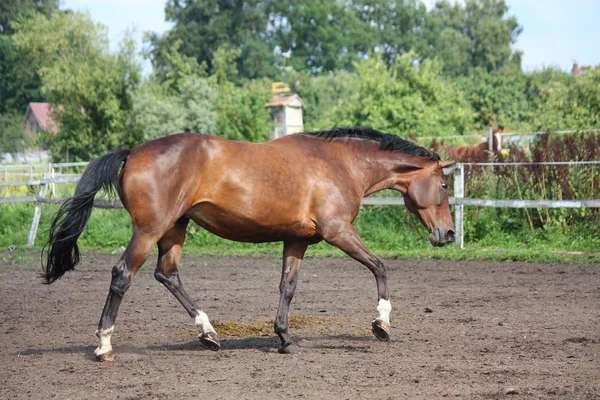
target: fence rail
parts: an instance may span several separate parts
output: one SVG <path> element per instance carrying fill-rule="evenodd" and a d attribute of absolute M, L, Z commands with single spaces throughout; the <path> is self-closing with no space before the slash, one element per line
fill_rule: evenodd
<path fill-rule="evenodd" d="M 464 189 L 465 166 L 522 165 L 562 165 L 595 164 L 600 165 L 600 161 L 586 161 L 582 162 L 554 162 L 532 163 L 477 163 L 457 164 L 443 170 L 446 175 L 454 174 L 454 196 L 449 198 L 450 204 L 455 206 L 455 216 L 456 246 L 464 249 L 464 206 L 508 208 L 600 208 L 600 199 L 580 200 L 511 200 L 464 198 Z M 28 241 L 28 245 L 33 246 L 37 232 L 43 204 L 63 204 L 67 199 L 46 198 L 46 192 L 49 185 L 75 183 L 79 181 L 80 177 L 69 177 L 49 178 L 44 174 L 41 179 L 33 179 L 25 181 L 11 182 L 0 182 L 0 187 L 29 186 L 40 186 L 39 194 L 35 196 L 0 197 L 0 204 L 31 202 L 36 204 Z M 404 205 L 404 199 L 400 197 L 367 197 L 362 200 L 362 205 Z M 109 209 L 124 208 L 119 199 L 96 198 L 94 202 L 94 208 Z M 70 164 L 87 165 L 87 163 L 68 163 Z"/>
<path fill-rule="evenodd" d="M 34 164 L 22 164 L 0 165 L 0 181 L 7 182 L 13 179 L 21 179 L 24 177 L 28 177 L 31 181 L 36 177 L 41 176 L 45 174 L 52 178 L 59 176 L 75 176 L 80 175 L 62 171 L 70 168 L 87 166 L 89 162 L 71 162 L 67 163 L 56 163 Z M 54 194 L 54 184 L 50 187 L 53 194 Z"/>
<path fill-rule="evenodd" d="M 548 133 L 553 134 L 563 135 L 567 134 L 588 133 L 595 133 L 600 132 L 600 128 L 595 129 L 566 130 L 552 131 L 548 131 L 526 132 L 522 133 L 516 132 L 503 132 L 502 135 L 505 136 L 514 136 L 529 137 L 536 136 Z M 472 138 L 478 137 L 482 138 L 486 138 L 488 135 L 488 133 L 472 133 L 474 134 L 455 135 L 433 136 L 421 136 L 416 138 L 417 141 L 422 140 L 428 140 L 435 139 L 440 140 L 449 139 Z"/>

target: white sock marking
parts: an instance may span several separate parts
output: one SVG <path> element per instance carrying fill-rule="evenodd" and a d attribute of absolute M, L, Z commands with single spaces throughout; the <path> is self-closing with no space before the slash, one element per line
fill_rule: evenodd
<path fill-rule="evenodd" d="M 391 312 L 392 308 L 391 304 L 389 300 L 380 299 L 378 303 L 377 309 L 379 313 L 379 317 L 378 319 L 382 320 L 388 323 L 390 323 L 389 317 Z"/>
<path fill-rule="evenodd" d="M 207 314 L 202 311 L 198 310 L 197 311 L 197 315 L 195 318 L 195 325 L 200 328 L 201 332 L 204 333 L 211 332 L 215 332 L 215 330 L 211 324 L 207 315 Z"/>
<path fill-rule="evenodd" d="M 98 356 L 109 352 L 112 350 L 111 339 L 112 334 L 114 330 L 114 325 L 109 328 L 104 330 L 97 330 L 96 335 L 100 340 L 100 344 L 98 348 L 94 352 L 96 356 Z"/>

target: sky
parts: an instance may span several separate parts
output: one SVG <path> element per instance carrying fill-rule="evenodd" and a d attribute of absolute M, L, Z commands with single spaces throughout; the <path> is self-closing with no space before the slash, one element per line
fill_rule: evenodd
<path fill-rule="evenodd" d="M 600 24 L 597 20 L 600 16 L 600 0 L 506 0 L 510 8 L 508 15 L 515 15 L 523 30 L 513 48 L 523 51 L 523 70 L 530 71 L 552 66 L 569 72 L 575 59 L 580 65 L 600 65 Z M 143 32 L 148 31 L 163 33 L 173 25 L 164 21 L 164 7 L 167 0 L 61 0 L 61 7 L 89 13 L 94 21 L 107 26 L 111 49 L 116 50 L 126 31 L 132 29 L 139 49 L 142 45 Z M 147 61 L 144 65 L 145 74 L 149 73 L 151 66 Z M 421 0 L 429 6 L 436 0 Z"/>

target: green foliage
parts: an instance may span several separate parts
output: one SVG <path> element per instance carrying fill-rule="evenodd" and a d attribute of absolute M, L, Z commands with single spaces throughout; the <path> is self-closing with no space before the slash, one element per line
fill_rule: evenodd
<path fill-rule="evenodd" d="M 116 147 L 130 146 L 140 140 L 127 133 L 128 114 L 132 106 L 131 93 L 139 81 L 140 66 L 136 63 L 132 41 L 126 41 L 117 55 L 108 52 L 108 42 L 103 28 L 93 23 L 88 16 L 81 14 L 54 14 L 49 18 L 39 15 L 34 18 L 15 24 L 15 41 L 19 49 L 33 65 L 41 65 L 38 72 L 42 80 L 43 89 L 49 101 L 54 107 L 57 119 L 61 126 L 59 135 L 46 135 L 44 143 L 51 150 L 55 160 L 71 160 L 86 161 Z"/>
<path fill-rule="evenodd" d="M 219 94 L 217 109 L 218 119 L 217 123 L 219 135 L 229 139 L 252 141 L 265 141 L 270 139 L 272 125 L 269 110 L 264 106 L 272 96 L 270 92 L 271 82 L 266 78 L 261 80 L 244 80 L 238 85 L 228 82 L 224 82 L 218 86 Z"/>
<path fill-rule="evenodd" d="M 330 1 L 301 2 L 292 0 L 272 1 L 270 18 L 276 29 L 272 32 L 273 44 L 285 51 L 292 49 L 290 64 L 295 70 L 313 72 L 330 71 L 337 69 L 352 70 L 353 62 L 357 61 L 374 48 L 375 40 L 374 32 L 368 24 L 361 20 L 350 6 L 352 2 Z"/>
<path fill-rule="evenodd" d="M 424 54 L 429 47 L 429 43 L 432 39 L 430 35 L 431 30 L 429 25 L 432 19 L 423 2 L 415 0 L 354 0 L 350 2 L 353 11 L 364 25 L 366 30 L 358 40 L 364 42 L 363 46 L 369 46 L 369 50 L 381 55 L 382 60 L 388 65 L 393 65 L 397 57 L 414 49 L 418 54 Z"/>
<path fill-rule="evenodd" d="M 41 92 L 41 82 L 36 70 L 36 66 L 26 62 L 16 47 L 12 37 L 14 31 L 13 23 L 22 20 L 34 17 L 39 14 L 47 16 L 58 10 L 58 0 L 3 0 L 0 5 L 0 114 L 12 112 L 19 113 L 24 113 L 27 105 L 30 101 L 39 101 L 43 99 Z"/>
<path fill-rule="evenodd" d="M 332 113 L 332 125 L 343 126 L 363 125 L 388 132 L 405 135 L 409 132 L 417 136 L 462 133 L 473 127 L 473 113 L 460 92 L 440 76 L 440 67 L 435 61 L 425 60 L 417 66 L 414 52 L 396 59 L 395 64 L 388 68 L 381 60 L 373 59 L 357 64 L 357 73 L 361 83 L 360 89 L 353 97 L 342 100 Z"/>
<path fill-rule="evenodd" d="M 515 17 L 506 17 L 508 6 L 504 0 L 468 0 L 464 3 L 460 2 L 451 3 L 444 0 L 437 2 L 431 13 L 433 20 L 430 28 L 439 33 L 432 38 L 430 52 L 427 56 L 438 56 L 444 64 L 444 73 L 451 76 L 467 75 L 471 68 L 481 68 L 488 72 L 497 71 L 508 66 L 512 66 L 520 71 L 521 53 L 512 49 L 511 45 L 515 43 L 522 30 Z"/>
<path fill-rule="evenodd" d="M 199 64 L 207 66 L 208 72 L 212 73 L 214 53 L 225 44 L 240 50 L 244 57 L 238 57 L 235 61 L 241 77 L 252 78 L 271 75 L 275 71 L 274 66 L 272 48 L 264 41 L 268 24 L 268 18 L 265 8 L 268 2 L 253 0 L 244 1 L 240 0 L 231 1 L 217 0 L 195 0 L 183 2 L 176 0 L 168 0 L 165 10 L 167 20 L 175 22 L 175 26 L 163 35 L 149 34 L 148 39 L 151 45 L 152 62 L 156 70 L 170 69 L 170 61 L 163 56 L 163 48 L 169 48 L 178 41 L 181 43 L 181 53 L 186 56 L 195 58 Z"/>
<path fill-rule="evenodd" d="M 206 63 L 198 64 L 194 58 L 185 56 L 180 53 L 180 49 L 182 44 L 182 40 L 177 40 L 170 49 L 161 49 L 161 55 L 167 63 L 162 69 L 158 69 L 154 71 L 154 79 L 162 83 L 163 88 L 167 93 L 174 94 L 180 93 L 184 80 L 191 76 L 206 77 Z"/>
<path fill-rule="evenodd" d="M 475 219 L 467 219 L 468 238 L 466 250 L 458 250 L 452 246 L 433 248 L 429 245 L 425 230 L 404 207 L 382 206 L 371 206 L 362 208 L 355 223 L 357 230 L 372 251 L 380 257 L 473 260 L 495 260 L 553 262 L 587 262 L 598 263 L 598 256 L 563 254 L 567 252 L 596 252 L 600 245 L 600 237 L 589 234 L 591 227 L 583 222 L 568 229 L 558 226 L 543 230 L 517 232 L 507 231 L 497 222 L 498 217 L 494 209 L 487 209 Z M 94 248 L 120 254 L 131 238 L 131 219 L 125 210 L 95 210 L 79 242 L 82 248 Z M 282 243 L 249 244 L 233 242 L 218 238 L 194 224 L 190 224 L 183 254 L 244 255 L 256 255 L 281 257 Z M 5 248 L 12 245 L 22 248 L 26 243 L 33 210 L 33 204 L 2 204 L 0 208 L 0 247 Z M 58 206 L 45 205 L 35 246 L 41 246 L 47 238 L 47 229 Z M 308 256 L 347 257 L 342 252 L 325 243 L 309 247 Z M 478 228 L 484 230 L 472 230 L 473 225 Z"/>
<path fill-rule="evenodd" d="M 285 80 L 290 88 L 301 97 L 306 106 L 303 112 L 303 117 L 305 130 L 331 129 L 333 123 L 329 119 L 329 115 L 335 107 L 354 97 L 360 88 L 361 83 L 359 78 L 356 74 L 337 70 L 338 71 L 328 72 L 314 76 L 307 73 L 301 73 L 293 71 L 287 74 Z"/>
<path fill-rule="evenodd" d="M 214 89 L 205 79 L 192 75 L 180 79 L 178 93 L 174 94 L 169 94 L 152 82 L 148 82 L 139 89 L 133 96 L 133 108 L 131 114 L 130 129 L 136 137 L 140 137 L 145 141 L 162 137 L 173 133 L 190 132 L 209 134 L 217 134 L 217 115 L 215 107 L 217 95 Z"/>
<path fill-rule="evenodd" d="M 510 74 L 494 73 L 488 73 L 481 69 L 475 69 L 468 76 L 455 78 L 454 82 L 459 89 L 464 92 L 465 99 L 470 102 L 471 106 L 477 114 L 476 121 L 478 128 L 485 128 L 489 125 L 496 126 L 509 126 L 519 128 L 527 127 L 534 119 L 535 110 L 530 106 L 527 94 L 529 87 L 530 79 L 523 73 Z"/>
<path fill-rule="evenodd" d="M 47 16 L 58 10 L 58 0 L 3 0 L 0 4 L 0 35 L 9 35 L 13 33 L 13 26 L 10 24 L 20 18 L 29 18 L 39 13 Z"/>
<path fill-rule="evenodd" d="M 0 153 L 4 152 L 12 154 L 13 160 L 17 158 L 17 153 L 23 153 L 26 149 L 30 148 L 35 139 L 26 133 L 23 128 L 23 119 L 22 115 L 14 113 L 12 114 L 8 114 L 0 115 Z"/>
<path fill-rule="evenodd" d="M 235 60 L 241 55 L 241 51 L 228 45 L 224 45 L 215 51 L 210 79 L 211 83 L 218 85 L 230 83 L 236 81 L 239 76 L 239 72 L 235 63 Z"/>
<path fill-rule="evenodd" d="M 592 129 L 600 127 L 600 65 L 592 68 L 588 67 L 584 69 L 581 75 L 565 81 L 551 81 L 542 88 L 542 95 L 545 101 L 540 105 L 536 127 L 545 130 L 578 129 Z"/>

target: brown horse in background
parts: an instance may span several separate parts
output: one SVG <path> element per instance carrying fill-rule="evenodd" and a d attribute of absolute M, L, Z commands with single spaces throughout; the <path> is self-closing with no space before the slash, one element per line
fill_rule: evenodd
<path fill-rule="evenodd" d="M 158 245 L 158 261 L 154 275 L 181 303 L 200 329 L 199 341 L 214 351 L 220 348 L 218 337 L 207 316 L 184 290 L 177 272 L 189 219 L 222 238 L 245 242 L 283 241 L 283 263 L 280 287 L 280 300 L 274 328 L 281 341 L 280 353 L 293 353 L 299 350 L 288 334 L 288 310 L 295 291 L 299 266 L 308 246 L 323 240 L 345 252 L 371 270 L 375 278 L 378 291 L 378 318 L 372 322 L 373 333 L 380 340 L 389 340 L 391 307 L 386 266 L 368 250 L 352 225 L 363 197 L 384 189 L 393 189 L 402 192 L 407 208 L 416 215 L 430 233 L 430 241 L 435 246 L 442 246 L 454 240 L 453 225 L 448 203 L 447 183 L 441 168 L 452 164 L 440 161 L 438 155 L 399 137 L 364 128 L 353 128 L 290 135 L 265 143 L 238 142 L 200 134 L 178 134 L 151 141 L 130 150 L 119 150 L 103 156 L 91 162 L 78 183 L 74 197 L 63 204 L 52 222 L 44 278 L 50 284 L 79 263 L 79 251 L 76 243 L 89 218 L 97 191 L 115 189 L 131 217 L 133 233 L 125 252 L 113 268 L 110 289 L 96 333 L 101 342 L 95 353 L 98 360 L 114 360 L 111 337 L 120 304 L 136 273 L 149 256 L 154 246 Z"/>
<path fill-rule="evenodd" d="M 437 152 L 443 153 L 450 159 L 463 163 L 484 163 L 490 161 L 490 154 L 499 155 L 502 147 L 502 139 L 503 127 L 498 128 L 492 128 L 493 138 L 492 148 L 493 150 L 491 154 L 489 151 L 489 142 L 486 141 L 474 146 L 446 146 L 443 140 L 439 143 L 435 138 L 432 144 L 432 149 Z"/>

